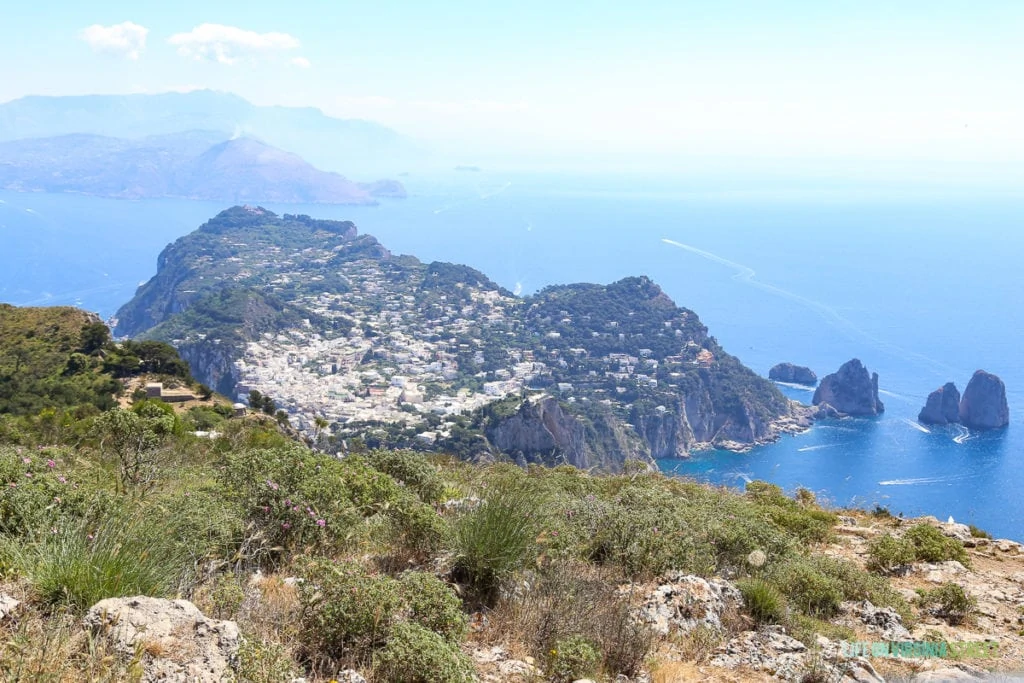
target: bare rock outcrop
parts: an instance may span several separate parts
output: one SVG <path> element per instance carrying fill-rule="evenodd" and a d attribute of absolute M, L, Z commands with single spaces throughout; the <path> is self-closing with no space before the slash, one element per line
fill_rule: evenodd
<path fill-rule="evenodd" d="M 713 666 L 734 669 L 741 667 L 766 673 L 776 679 L 787 681 L 804 681 L 811 672 L 816 672 L 820 679 L 845 683 L 885 683 L 866 658 L 845 656 L 839 643 L 819 637 L 815 653 L 805 645 L 787 634 L 782 626 L 767 626 L 757 631 L 748 631 L 740 634 L 715 650 L 709 662 Z"/>
<path fill-rule="evenodd" d="M 840 413 L 851 416 L 874 416 L 884 412 L 884 406 L 878 397 L 878 373 L 870 374 L 859 359 L 852 359 L 841 366 L 838 371 L 823 378 L 813 397 L 813 404 L 817 406 L 827 404 Z"/>
<path fill-rule="evenodd" d="M 919 413 L 918 420 L 921 424 L 940 425 L 959 423 L 960 393 L 954 383 L 948 382 L 942 387 L 930 393 L 925 406 Z"/>
<path fill-rule="evenodd" d="M 999 377 L 983 370 L 977 370 L 966 387 L 959 405 L 959 422 L 968 428 L 981 430 L 1002 428 L 1009 424 L 1009 413 L 1005 385 Z"/>
<path fill-rule="evenodd" d="M 657 584 L 646 596 L 636 612 L 637 621 L 647 624 L 658 634 L 667 635 L 672 631 L 686 633 L 698 627 L 704 627 L 720 631 L 726 629 L 723 620 L 728 620 L 730 615 L 738 614 L 742 605 L 742 595 L 734 585 L 723 579 L 707 579 L 678 572 L 672 572 L 662 577 Z"/>
<path fill-rule="evenodd" d="M 798 366 L 791 363 L 781 363 L 772 367 L 769 372 L 769 377 L 772 381 L 792 383 L 812 386 L 816 384 L 818 380 L 816 373 L 808 367 Z"/>
<path fill-rule="evenodd" d="M 146 683 L 158 681 L 170 683 L 216 683 L 231 679 L 237 662 L 240 635 L 236 622 L 213 620 L 205 617 L 193 603 L 185 600 L 170 600 L 139 596 L 102 600 L 91 608 L 83 619 L 84 626 L 108 641 L 117 653 L 128 660 L 132 659 L 141 647 L 154 654 L 143 659 L 142 681 Z"/>

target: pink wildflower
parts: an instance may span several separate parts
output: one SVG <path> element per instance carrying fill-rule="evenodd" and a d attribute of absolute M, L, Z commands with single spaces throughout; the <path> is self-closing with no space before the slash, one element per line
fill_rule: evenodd
<path fill-rule="evenodd" d="M 46 463 L 47 467 L 51 469 L 55 468 L 56 464 L 54 460 L 50 459 L 48 459 Z"/>
<path fill-rule="evenodd" d="M 27 457 L 23 457 L 22 460 L 24 464 L 31 464 L 31 459 Z"/>
<path fill-rule="evenodd" d="M 325 527 L 326 523 L 327 522 L 323 519 L 317 519 L 316 524 L 320 527 Z"/>
<path fill-rule="evenodd" d="M 57 478 L 60 483 L 65 484 L 68 482 L 64 476 L 58 476 Z"/>
<path fill-rule="evenodd" d="M 291 524 L 288 522 L 283 522 L 281 526 L 286 530 L 291 528 Z"/>

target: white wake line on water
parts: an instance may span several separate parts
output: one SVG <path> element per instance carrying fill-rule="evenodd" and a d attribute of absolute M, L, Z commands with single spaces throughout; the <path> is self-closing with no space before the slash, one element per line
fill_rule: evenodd
<path fill-rule="evenodd" d="M 811 392 L 815 391 L 816 388 L 805 385 L 795 383 L 776 381 L 775 383 L 780 386 L 783 386 L 791 389 L 804 391 Z"/>
<path fill-rule="evenodd" d="M 956 372 L 953 368 L 921 354 L 910 352 L 867 333 L 829 306 L 781 288 L 756 280 L 756 271 L 749 267 L 695 247 L 667 238 L 662 238 L 663 243 L 688 251 L 706 259 L 735 270 L 733 280 L 752 286 L 772 294 L 795 302 L 815 312 L 827 322 L 851 339 L 865 341 L 883 350 L 908 360 L 922 362 L 947 372 Z"/>
<path fill-rule="evenodd" d="M 966 474 L 957 476 L 931 477 L 912 478 L 881 481 L 877 483 L 881 486 L 916 485 L 952 482 L 974 477 L 975 475 Z"/>
<path fill-rule="evenodd" d="M 923 433 L 930 434 L 932 433 L 931 430 L 908 418 L 900 418 L 900 421 L 917 430 Z"/>
<path fill-rule="evenodd" d="M 953 438 L 954 443 L 961 445 L 973 437 L 970 432 L 971 431 L 962 425 L 955 425 L 958 431 L 958 435 Z"/>
<path fill-rule="evenodd" d="M 823 444 L 819 445 L 807 446 L 796 449 L 799 452 L 810 452 L 824 449 L 833 448 L 842 444 Z"/>

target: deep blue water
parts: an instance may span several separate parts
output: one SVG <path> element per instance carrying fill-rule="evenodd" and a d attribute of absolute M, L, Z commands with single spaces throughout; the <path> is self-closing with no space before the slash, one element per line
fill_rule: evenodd
<path fill-rule="evenodd" d="M 855 192 L 825 185 L 796 192 L 741 183 L 729 188 L 673 179 L 536 177 L 462 173 L 429 180 L 405 179 L 414 196 L 377 207 L 268 206 L 275 211 L 351 219 L 396 252 L 472 264 L 508 288 L 529 292 L 551 283 L 611 280 L 638 273 L 652 276 L 679 304 L 695 309 L 724 347 L 760 373 L 781 360 L 809 365 L 823 376 L 854 356 L 880 374 L 886 413 L 880 419 L 836 421 L 743 455 L 709 451 L 685 460 L 659 463 L 667 470 L 737 486 L 748 478 L 768 479 L 789 490 L 804 485 L 837 505 L 883 506 L 909 515 L 926 513 L 976 524 L 998 535 L 1024 539 L 1024 364 L 1018 348 L 1024 324 L 1024 200 L 995 197 L 974 198 L 922 192 L 890 196 L 874 187 Z M 0 194 L 0 300 L 23 304 L 75 303 L 110 316 L 155 269 L 155 257 L 167 242 L 190 231 L 223 206 L 185 201 L 117 201 L 75 196 Z M 978 367 L 1000 374 L 1008 386 L 1012 424 L 1005 432 L 965 435 L 961 429 L 921 429 L 914 420 L 928 392 L 952 379 L 962 389 Z M 809 392 L 785 389 L 794 398 L 809 400 Z"/>

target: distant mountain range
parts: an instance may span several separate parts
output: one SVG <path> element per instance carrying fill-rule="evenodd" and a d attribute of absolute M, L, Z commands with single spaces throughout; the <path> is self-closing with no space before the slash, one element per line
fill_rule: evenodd
<path fill-rule="evenodd" d="M 236 95 L 211 91 L 195 91 L 186 93 L 67 96 L 30 96 L 0 104 L 0 141 L 60 136 L 80 133 L 103 136 L 134 139 L 199 130 L 221 133 L 221 138 L 249 136 L 299 155 L 319 168 L 359 175 L 394 174 L 424 161 L 428 153 L 409 139 L 386 127 L 369 121 L 340 119 L 327 116 L 320 109 L 255 105 Z"/>
<path fill-rule="evenodd" d="M 131 199 L 170 197 L 231 202 L 266 202 L 372 204 L 380 197 L 405 197 L 405 190 L 399 181 L 385 180 L 369 183 L 356 183 L 338 174 L 318 170 L 298 156 L 249 137 L 229 139 L 223 132 L 197 130 L 133 139 L 80 133 L 0 143 L 0 188 L 17 191 L 70 192 Z"/>

